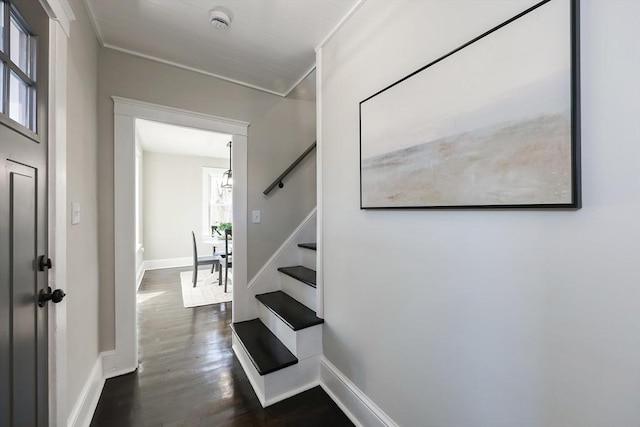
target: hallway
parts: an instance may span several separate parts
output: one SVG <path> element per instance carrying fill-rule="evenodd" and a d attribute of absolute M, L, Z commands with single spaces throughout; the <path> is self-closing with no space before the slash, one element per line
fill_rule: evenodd
<path fill-rule="evenodd" d="M 139 367 L 137 372 L 107 380 L 92 422 L 92 426 L 250 426 L 351 426 L 352 424 L 319 386 L 311 390 L 264 409 L 256 397 L 246 376 L 231 349 L 231 303 L 185 309 L 182 305 L 179 273 L 191 268 L 175 268 L 146 272 L 138 294 Z"/>

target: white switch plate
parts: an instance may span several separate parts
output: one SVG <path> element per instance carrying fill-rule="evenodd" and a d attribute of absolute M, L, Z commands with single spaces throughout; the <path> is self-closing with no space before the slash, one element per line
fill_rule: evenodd
<path fill-rule="evenodd" d="M 260 210 L 253 210 L 252 213 L 252 223 L 257 224 L 259 224 L 261 221 Z"/>
<path fill-rule="evenodd" d="M 72 216 L 71 223 L 72 225 L 79 224 L 80 222 L 80 202 L 72 202 Z"/>

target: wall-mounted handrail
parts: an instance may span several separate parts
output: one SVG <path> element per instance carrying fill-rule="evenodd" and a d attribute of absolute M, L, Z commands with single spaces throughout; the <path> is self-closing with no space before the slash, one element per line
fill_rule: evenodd
<path fill-rule="evenodd" d="M 316 142 L 314 142 L 280 175 L 274 180 L 272 184 L 267 187 L 262 194 L 266 195 L 276 187 L 283 188 L 284 185 L 282 181 L 304 158 L 312 151 L 316 148 Z"/>

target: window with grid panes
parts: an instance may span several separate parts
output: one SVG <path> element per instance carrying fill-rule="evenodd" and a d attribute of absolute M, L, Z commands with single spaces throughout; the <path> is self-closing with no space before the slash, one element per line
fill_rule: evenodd
<path fill-rule="evenodd" d="M 29 29 L 25 21 L 10 0 L 0 0 L 0 62 L 0 98 L 1 102 L 0 109 L 4 123 L 17 128 L 24 128 L 37 134 L 36 121 L 36 66 L 35 62 L 37 45 L 37 39 Z"/>

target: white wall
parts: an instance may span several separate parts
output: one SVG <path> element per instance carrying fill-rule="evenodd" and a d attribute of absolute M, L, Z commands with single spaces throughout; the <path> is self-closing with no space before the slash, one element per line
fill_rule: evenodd
<path fill-rule="evenodd" d="M 211 247 L 201 243 L 202 227 L 203 167 L 212 167 L 228 169 L 228 160 L 215 158 L 156 153 L 146 151 L 144 155 L 143 166 L 143 185 L 144 191 L 143 200 L 143 245 L 145 249 L 144 256 L 145 261 L 191 257 L 193 253 L 191 231 L 195 231 L 199 255 L 211 254 Z"/>
<path fill-rule="evenodd" d="M 640 422 L 640 175 L 640 3 L 636 1 L 582 1 L 582 167 L 583 209 L 576 211 L 501 210 L 428 211 L 368 211 L 359 209 L 358 102 L 530 5 L 534 1 L 422 1 L 366 2 L 321 51 L 322 186 L 324 248 L 325 324 L 324 347 L 326 357 L 400 426 L 637 426 Z"/>
<path fill-rule="evenodd" d="M 67 283 L 60 284 L 67 294 L 65 300 L 67 307 L 67 383 L 69 410 L 74 406 L 98 357 L 98 312 L 98 265 L 97 140 L 97 76 L 98 44 L 82 2 L 78 0 L 71 0 L 71 5 L 77 20 L 72 22 L 68 44 L 67 129 L 67 181 L 68 215 L 71 215 L 71 201 L 78 201 L 81 205 L 81 222 L 76 225 L 70 225 L 70 216 L 67 225 Z"/>
<path fill-rule="evenodd" d="M 316 127 L 316 116 L 315 93 L 316 75 L 315 70 L 297 86 L 287 97 L 283 98 L 266 113 L 252 122 L 249 131 L 250 150 L 248 154 L 249 170 L 248 209 L 261 211 L 261 224 L 248 223 L 249 248 L 248 255 L 248 279 L 252 278 L 283 242 L 303 220 L 316 205 L 316 151 L 311 152 L 284 180 L 284 189 L 274 188 L 267 197 L 262 192 L 300 155 L 315 141 Z"/>

